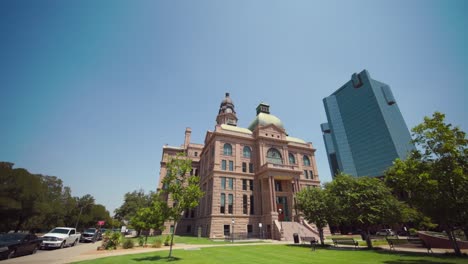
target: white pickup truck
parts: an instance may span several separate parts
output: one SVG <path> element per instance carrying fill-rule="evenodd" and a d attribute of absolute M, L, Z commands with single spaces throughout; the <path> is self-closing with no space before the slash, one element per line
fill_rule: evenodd
<path fill-rule="evenodd" d="M 41 248 L 62 248 L 66 246 L 73 246 L 77 244 L 80 240 L 81 234 L 77 232 L 75 228 L 63 227 L 56 227 L 43 236 L 42 235 L 42 239 Z"/>

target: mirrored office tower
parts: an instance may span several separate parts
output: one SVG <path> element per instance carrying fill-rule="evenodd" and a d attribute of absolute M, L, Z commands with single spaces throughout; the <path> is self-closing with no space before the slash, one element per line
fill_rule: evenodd
<path fill-rule="evenodd" d="M 367 69 L 358 74 L 354 73 L 349 81 L 331 95 L 323 99 L 328 122 L 320 125 L 323 133 L 330 169 L 333 176 L 340 172 L 356 176 L 383 176 L 384 172 L 396 158 L 404 159 L 414 147 L 411 142 L 411 136 L 390 88 L 387 84 L 371 79 Z"/>

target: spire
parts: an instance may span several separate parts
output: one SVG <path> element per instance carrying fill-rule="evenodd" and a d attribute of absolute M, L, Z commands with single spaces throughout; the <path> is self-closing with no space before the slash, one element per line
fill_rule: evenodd
<path fill-rule="evenodd" d="M 225 93 L 225 97 L 221 102 L 217 118 L 216 119 L 218 125 L 225 124 L 236 126 L 237 126 L 237 118 L 236 113 L 234 108 L 234 104 L 228 92 Z"/>

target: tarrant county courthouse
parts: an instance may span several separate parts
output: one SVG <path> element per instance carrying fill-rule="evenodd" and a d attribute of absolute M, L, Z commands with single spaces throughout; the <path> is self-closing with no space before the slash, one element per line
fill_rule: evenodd
<path fill-rule="evenodd" d="M 269 105 L 261 103 L 256 110 L 257 115 L 248 128 L 238 127 L 234 104 L 228 92 L 221 103 L 217 117 L 214 131 L 207 131 L 204 144 L 190 143 L 191 129 L 186 128 L 184 144 L 179 147 L 163 146 L 158 190 L 163 188 L 161 180 L 166 174 L 166 165 L 170 158 L 180 152 L 186 153 L 192 161 L 192 173 L 200 177 L 200 185 L 204 195 L 199 204 L 194 210 L 186 211 L 177 227 L 176 234 L 197 235 L 216 239 L 233 238 L 267 238 L 292 240 L 293 233 L 297 233 L 301 236 L 319 236 L 315 226 L 297 217 L 294 194 L 303 188 L 318 187 L 320 183 L 312 143 L 288 135 L 281 120 L 270 113 Z M 164 234 L 173 231 L 172 222 L 167 222 Z"/>

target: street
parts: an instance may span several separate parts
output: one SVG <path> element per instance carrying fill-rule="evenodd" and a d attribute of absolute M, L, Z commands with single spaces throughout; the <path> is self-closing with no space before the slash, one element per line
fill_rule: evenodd
<path fill-rule="evenodd" d="M 95 243 L 80 243 L 73 247 L 69 247 L 61 249 L 39 250 L 36 254 L 32 255 L 28 255 L 1 261 L 2 264 L 14 263 L 21 264 L 19 263 L 30 264 L 60 264 L 69 263 L 70 260 L 79 255 L 86 252 L 94 250 L 102 243 L 100 241 Z"/>

